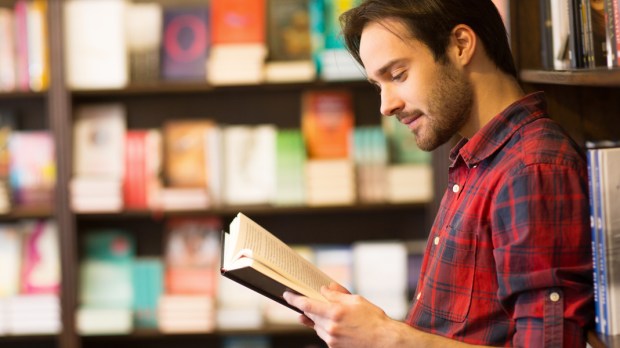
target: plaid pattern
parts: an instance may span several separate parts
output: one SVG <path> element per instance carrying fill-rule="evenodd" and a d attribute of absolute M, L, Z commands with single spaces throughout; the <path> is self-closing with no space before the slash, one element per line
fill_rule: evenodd
<path fill-rule="evenodd" d="M 449 174 L 449 184 L 430 234 L 422 266 L 421 274 L 412 307 L 406 320 L 408 324 L 424 331 L 473 344 L 525 347 L 585 347 L 585 330 L 593 321 L 592 267 L 586 165 L 584 155 L 555 122 L 547 117 L 544 95 L 540 92 L 528 95 L 495 117 L 468 141 L 464 139 L 452 150 Z"/>

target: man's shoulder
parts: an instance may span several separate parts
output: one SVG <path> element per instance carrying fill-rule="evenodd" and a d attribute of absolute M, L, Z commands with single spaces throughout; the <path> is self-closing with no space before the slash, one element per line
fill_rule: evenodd
<path fill-rule="evenodd" d="M 566 132 L 558 123 L 547 117 L 542 117 L 522 126 L 509 142 L 506 147 L 522 164 L 523 166 L 540 165 L 546 164 L 573 167 L 580 170 L 585 170 L 586 163 L 584 151 L 579 146 Z"/>

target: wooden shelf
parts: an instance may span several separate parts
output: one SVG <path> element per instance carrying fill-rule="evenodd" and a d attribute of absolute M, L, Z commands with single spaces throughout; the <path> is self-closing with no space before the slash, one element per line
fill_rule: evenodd
<path fill-rule="evenodd" d="M 363 204 L 313 207 L 309 206 L 296 206 L 280 207 L 268 205 L 234 206 L 203 210 L 202 209 L 192 210 L 169 210 L 165 211 L 145 210 L 132 210 L 120 212 L 80 213 L 75 214 L 77 217 L 85 219 L 116 218 L 121 219 L 134 218 L 159 218 L 181 216 L 207 215 L 230 216 L 234 215 L 238 212 L 242 212 L 256 216 L 283 216 L 293 214 L 305 214 L 310 215 L 320 213 L 338 214 L 350 212 L 351 213 L 360 213 L 386 211 L 413 210 L 422 210 L 427 208 L 429 203 L 421 202 L 417 203 L 391 204 L 387 203 Z"/>
<path fill-rule="evenodd" d="M 620 87 L 620 69 L 611 69 L 601 68 L 599 69 L 587 69 L 560 71 L 536 70 L 522 70 L 520 73 L 520 78 L 523 82 L 534 83 L 551 84 L 577 86 L 606 87 Z"/>
<path fill-rule="evenodd" d="M 317 80 L 309 82 L 279 83 L 266 83 L 258 84 L 219 86 L 211 85 L 205 82 L 177 82 L 157 81 L 150 84 L 132 85 L 119 89 L 104 89 L 82 90 L 75 90 L 71 91 L 71 95 L 78 98 L 103 96 L 108 97 L 112 96 L 117 97 L 137 95 L 180 94 L 199 94 L 217 92 L 238 92 L 263 90 L 301 90 L 310 88 L 333 87 L 345 87 L 349 88 L 362 87 L 368 87 L 369 83 L 365 80 L 335 81 L 325 81 Z"/>
<path fill-rule="evenodd" d="M 9 92 L 0 92 L 0 100 L 18 99 L 41 98 L 47 95 L 47 91 L 38 92 L 26 91 L 11 91 Z"/>
<path fill-rule="evenodd" d="M 13 220 L 33 218 L 48 218 L 52 217 L 53 212 L 51 207 L 13 207 L 9 213 L 4 214 L 0 214 L 0 219 L 5 221 L 9 220 Z"/>

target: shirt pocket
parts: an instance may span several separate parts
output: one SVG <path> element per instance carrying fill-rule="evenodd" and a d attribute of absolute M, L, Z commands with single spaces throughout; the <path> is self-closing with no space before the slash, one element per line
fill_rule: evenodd
<path fill-rule="evenodd" d="M 433 314 L 441 318 L 456 322 L 463 322 L 467 317 L 471 306 L 476 266 L 476 255 L 478 239 L 476 234 L 448 227 L 447 233 L 441 236 L 435 246 L 437 248 L 435 253 L 431 253 L 431 258 L 419 301 L 422 306 Z"/>

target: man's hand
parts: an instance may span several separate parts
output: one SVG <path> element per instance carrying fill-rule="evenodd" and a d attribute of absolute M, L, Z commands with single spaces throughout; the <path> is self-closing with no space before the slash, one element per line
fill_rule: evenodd
<path fill-rule="evenodd" d="M 332 284 L 328 287 L 322 287 L 321 292 L 330 303 L 322 302 L 288 292 L 283 295 L 287 302 L 303 311 L 305 315 L 301 316 L 301 323 L 314 329 L 320 338 L 324 340 L 331 348 L 348 347 L 376 347 L 385 345 L 386 341 L 391 336 L 386 331 L 392 325 L 396 323 L 385 314 L 383 310 L 369 302 L 364 298 L 358 295 L 352 295 L 345 289 L 336 284 Z"/>

